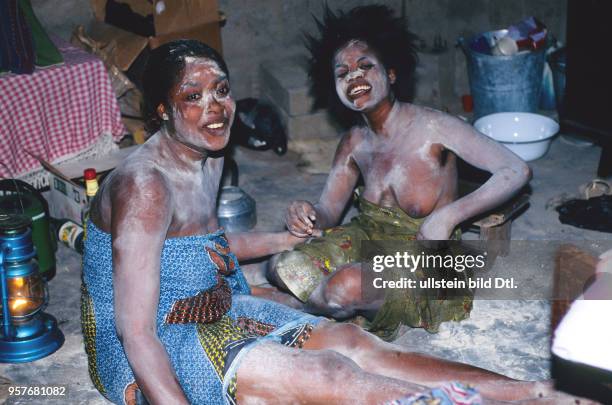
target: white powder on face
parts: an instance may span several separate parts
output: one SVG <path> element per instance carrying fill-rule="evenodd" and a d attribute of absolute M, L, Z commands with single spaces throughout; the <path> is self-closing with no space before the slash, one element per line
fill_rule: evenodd
<path fill-rule="evenodd" d="M 220 67 L 217 62 L 208 58 L 199 57 L 185 56 L 184 60 L 186 64 L 193 64 L 208 68 L 212 70 L 212 72 L 219 76 L 226 74 Z"/>
<path fill-rule="evenodd" d="M 233 119 L 235 108 L 235 103 L 228 88 L 227 94 L 220 91 L 220 86 L 228 86 L 222 82 L 227 79 L 227 75 L 220 67 L 218 63 L 208 58 L 194 57 L 185 57 L 185 71 L 179 88 L 176 94 L 177 96 L 186 91 L 190 91 L 189 87 L 194 87 L 192 91 L 200 96 L 190 101 L 189 105 L 199 107 L 201 112 L 196 123 L 187 123 L 182 103 L 172 104 L 171 109 L 174 119 L 174 127 L 179 137 L 184 139 L 185 143 L 207 147 L 200 144 L 201 128 L 208 124 L 214 124 L 210 121 L 215 115 L 210 111 L 220 108 L 214 104 L 222 105 L 222 117 L 218 117 L 218 122 L 225 122 L 226 142 L 229 137 L 229 132 Z"/>
<path fill-rule="evenodd" d="M 334 59 L 334 66 L 344 66 L 350 70 L 347 73 L 344 77 L 336 77 L 335 81 L 337 94 L 343 104 L 347 107 L 355 111 L 366 111 L 380 103 L 390 93 L 390 84 L 388 75 L 381 61 L 369 50 L 367 45 L 361 41 L 357 40 L 352 40 L 345 46 L 338 51 Z M 347 91 L 351 83 L 357 79 L 364 79 L 371 87 L 368 99 L 362 101 L 360 98 L 353 100 L 348 97 Z M 365 69 L 357 65 L 363 57 L 367 58 L 367 61 L 373 65 L 370 69 Z"/>

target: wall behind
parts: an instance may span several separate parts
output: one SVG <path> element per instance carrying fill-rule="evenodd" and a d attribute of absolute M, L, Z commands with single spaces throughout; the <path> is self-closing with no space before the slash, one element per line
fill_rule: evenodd
<path fill-rule="evenodd" d="M 88 22 L 93 18 L 93 12 L 89 0 L 31 0 L 32 5 L 36 15 L 48 32 L 59 36 L 67 40 L 70 39 L 71 34 L 75 26 L 79 25 L 83 25 L 87 26 Z"/>
<path fill-rule="evenodd" d="M 466 36 L 483 31 L 503 27 L 531 15 L 540 18 L 559 39 L 565 40 L 566 0 L 517 0 L 513 1 L 489 0 L 381 0 L 377 2 L 391 6 L 399 15 L 403 12 L 409 27 L 423 39 L 427 47 L 431 47 L 434 37 L 438 36 L 447 43 L 449 51 L 435 55 L 424 52 L 421 58 L 422 62 L 419 72 L 418 100 L 440 107 L 447 100 L 467 92 L 467 76 L 465 72 L 465 57 L 453 47 L 458 36 Z M 303 51 L 302 32 L 312 32 L 316 28 L 311 15 L 321 17 L 325 0 L 219 0 L 219 8 L 227 14 L 227 24 L 222 30 L 224 53 L 232 74 L 233 91 L 237 98 L 259 95 L 258 68 L 262 60 L 279 59 Z M 88 23 L 93 16 L 89 0 L 32 0 L 35 12 L 47 30 L 68 39 L 75 25 Z M 326 0 L 332 10 L 347 10 L 356 6 L 374 3 L 367 0 Z"/>
<path fill-rule="evenodd" d="M 464 55 L 453 46 L 459 36 L 468 36 L 487 30 L 501 28 L 531 15 L 538 17 L 549 27 L 549 31 L 561 40 L 565 40 L 565 29 L 567 0 L 520 0 L 511 2 L 498 0 L 380 0 L 376 2 L 385 4 L 394 9 L 398 15 L 404 14 L 409 28 L 423 39 L 430 49 L 435 36 L 439 36 L 448 44 L 448 51 L 438 55 L 421 54 L 421 66 L 418 70 L 419 79 L 417 100 L 438 107 L 468 92 L 467 76 Z M 301 32 L 313 32 L 315 28 L 312 15 L 321 17 L 325 0 L 219 0 L 221 9 L 227 13 L 228 21 L 222 32 L 225 56 L 233 74 L 233 87 L 238 97 L 259 94 L 257 67 L 261 61 L 278 58 L 304 51 Z M 346 10 L 359 5 L 371 4 L 376 1 L 350 0 L 326 0 L 332 10 Z"/>

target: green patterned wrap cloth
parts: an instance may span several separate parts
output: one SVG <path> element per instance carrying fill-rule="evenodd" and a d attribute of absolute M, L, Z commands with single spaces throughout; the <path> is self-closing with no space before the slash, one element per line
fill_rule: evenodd
<path fill-rule="evenodd" d="M 362 261 L 362 241 L 415 241 L 417 233 L 425 218 L 416 219 L 409 216 L 399 208 L 383 207 L 370 202 L 360 196 L 359 201 L 360 213 L 347 224 L 325 230 L 323 236 L 295 246 L 294 250 L 282 253 L 276 267 L 278 275 L 293 294 L 305 303 L 317 286 L 340 266 Z M 456 294 L 451 297 L 442 290 L 437 298 L 429 294 L 419 294 L 413 289 L 387 289 L 384 303 L 372 321 L 367 326 L 369 330 L 385 339 L 393 339 L 401 323 L 413 327 L 421 327 L 432 333 L 437 332 L 441 323 L 450 320 L 457 321 L 467 318 L 472 308 L 473 292 L 468 290 L 463 294 Z M 466 280 L 472 272 L 466 271 L 452 275 Z M 418 270 L 411 275 L 418 279 L 424 277 L 422 271 Z M 406 250 L 415 249 L 416 243 L 406 243 Z M 453 233 L 452 239 L 460 240 L 460 230 Z M 395 252 L 382 252 L 378 254 L 391 254 Z"/>

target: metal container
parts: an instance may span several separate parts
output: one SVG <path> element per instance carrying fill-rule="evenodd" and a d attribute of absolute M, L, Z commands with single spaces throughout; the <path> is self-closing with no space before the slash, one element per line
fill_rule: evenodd
<path fill-rule="evenodd" d="M 552 70 L 556 105 L 558 112 L 562 109 L 565 92 L 566 78 L 566 50 L 564 46 L 550 54 L 548 58 L 550 66 Z"/>
<path fill-rule="evenodd" d="M 244 231 L 250 230 L 255 226 L 257 221 L 256 216 L 256 204 L 253 198 L 237 186 L 223 186 L 220 193 L 218 202 L 217 213 L 219 225 L 229 232 Z"/>
<path fill-rule="evenodd" d="M 538 105 L 542 83 L 545 54 L 544 49 L 533 51 L 524 51 L 508 56 L 497 56 L 481 53 L 474 49 L 476 38 L 466 41 L 460 37 L 459 42 L 466 56 L 471 93 L 474 100 L 474 119 L 493 113 L 511 111 L 536 112 Z"/>

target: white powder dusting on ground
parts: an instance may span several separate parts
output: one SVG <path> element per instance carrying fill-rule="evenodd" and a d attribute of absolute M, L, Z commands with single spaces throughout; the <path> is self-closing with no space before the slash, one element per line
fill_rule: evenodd
<path fill-rule="evenodd" d="M 421 329 L 403 328 L 395 342 L 416 351 L 477 366 L 521 380 L 540 380 L 549 378 L 550 344 L 550 305 L 548 301 L 504 300 L 476 300 L 469 319 L 459 322 L 447 322 L 442 324 L 437 334 L 431 334 Z"/>

